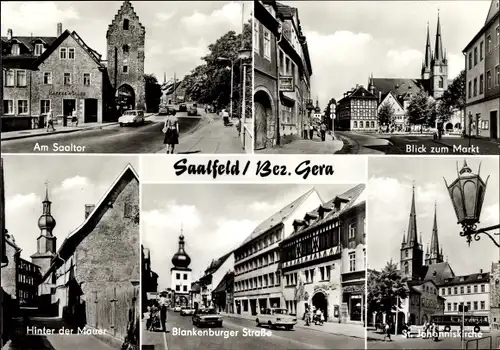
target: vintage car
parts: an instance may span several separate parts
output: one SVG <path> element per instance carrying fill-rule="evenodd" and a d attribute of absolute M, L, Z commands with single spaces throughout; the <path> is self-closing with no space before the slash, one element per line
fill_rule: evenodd
<path fill-rule="evenodd" d="M 186 112 L 187 110 L 187 106 L 184 102 L 183 104 L 180 104 L 179 107 L 179 112 Z"/>
<path fill-rule="evenodd" d="M 284 327 L 285 329 L 292 330 L 294 326 L 297 322 L 297 318 L 294 316 L 288 315 L 288 311 L 286 309 L 278 308 L 268 308 L 263 311 L 263 313 L 257 315 L 256 321 L 258 328 L 262 325 L 268 325 L 271 329 L 277 327 Z"/>
<path fill-rule="evenodd" d="M 179 312 L 183 309 L 179 306 L 175 306 L 174 308 L 174 312 Z"/>
<path fill-rule="evenodd" d="M 163 105 L 159 107 L 159 110 L 158 115 L 170 115 L 175 114 L 176 111 L 175 107 L 174 107 L 170 105 Z"/>
<path fill-rule="evenodd" d="M 211 308 L 205 309 L 199 309 L 195 311 L 192 317 L 192 321 L 193 325 L 198 327 L 205 326 L 209 326 L 222 327 L 223 321 L 222 317 L 215 309 Z"/>
<path fill-rule="evenodd" d="M 180 314 L 180 315 L 185 316 L 191 315 L 192 316 L 194 314 L 195 310 L 194 308 L 189 307 L 185 307 L 181 309 Z"/>
<path fill-rule="evenodd" d="M 128 110 L 123 113 L 123 115 L 119 117 L 118 121 L 120 125 L 120 126 L 129 125 L 135 125 L 142 124 L 145 122 L 144 111 L 142 110 Z"/>
<path fill-rule="evenodd" d="M 196 104 L 190 107 L 189 108 L 187 112 L 187 115 L 190 116 L 197 116 L 198 114 L 198 112 Z"/>

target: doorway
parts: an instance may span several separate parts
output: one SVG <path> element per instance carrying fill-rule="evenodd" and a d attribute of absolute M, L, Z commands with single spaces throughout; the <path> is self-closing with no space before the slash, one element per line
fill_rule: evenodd
<path fill-rule="evenodd" d="M 312 304 L 314 309 L 320 309 L 323 313 L 325 321 L 328 321 L 328 303 L 325 294 L 321 292 L 317 292 L 313 297 L 312 300 Z"/>
<path fill-rule="evenodd" d="M 74 109 L 75 111 L 76 109 L 76 99 L 63 99 L 63 116 L 66 117 L 71 116 Z"/>
<path fill-rule="evenodd" d="M 257 306 L 256 299 L 250 299 L 250 308 L 251 314 L 252 316 L 257 315 Z"/>
<path fill-rule="evenodd" d="M 254 123 L 255 133 L 255 141 L 254 149 L 258 150 L 266 148 L 266 144 L 268 123 L 268 118 L 271 117 L 271 103 L 269 97 L 266 92 L 262 91 L 256 91 L 254 98 L 254 111 L 255 119 Z"/>
<path fill-rule="evenodd" d="M 85 99 L 84 102 L 84 123 L 98 122 L 98 100 L 96 99 Z"/>
<path fill-rule="evenodd" d="M 498 111 L 491 111 L 490 114 L 490 135 L 491 139 L 497 139 L 498 137 Z"/>

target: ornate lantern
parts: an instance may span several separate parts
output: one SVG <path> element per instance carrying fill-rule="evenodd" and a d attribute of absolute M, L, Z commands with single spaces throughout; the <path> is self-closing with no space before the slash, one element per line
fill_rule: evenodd
<path fill-rule="evenodd" d="M 459 235 L 466 238 L 469 246 L 473 237 L 477 242 L 480 238 L 479 233 L 485 233 L 492 239 L 497 246 L 500 246 L 486 231 L 498 228 L 500 225 L 492 226 L 477 230 L 477 225 L 480 221 L 480 216 L 485 194 L 487 184 L 489 176 L 484 183 L 479 174 L 480 172 L 480 165 L 477 174 L 474 174 L 464 159 L 463 168 L 458 172 L 458 163 L 457 168 L 458 178 L 449 185 L 444 179 L 450 198 L 455 211 L 458 222 L 462 226 L 463 230 Z"/>

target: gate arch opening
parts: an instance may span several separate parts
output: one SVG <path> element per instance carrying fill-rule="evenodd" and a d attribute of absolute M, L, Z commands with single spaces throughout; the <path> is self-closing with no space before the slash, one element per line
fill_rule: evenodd
<path fill-rule="evenodd" d="M 135 94 L 134 90 L 131 86 L 127 84 L 123 84 L 117 89 L 116 94 L 116 102 L 118 110 L 122 112 L 126 110 L 131 110 L 135 109 Z"/>
<path fill-rule="evenodd" d="M 254 117 L 255 115 L 254 126 L 255 143 L 254 148 L 255 150 L 262 149 L 267 147 L 267 136 L 269 124 L 268 121 L 272 116 L 272 104 L 271 99 L 269 95 L 266 91 L 260 90 L 255 92 L 254 97 Z"/>
<path fill-rule="evenodd" d="M 328 319 L 328 301 L 326 295 L 322 292 L 317 292 L 312 296 L 312 301 L 313 309 L 320 309 L 323 313 L 325 321 L 329 320 Z"/>

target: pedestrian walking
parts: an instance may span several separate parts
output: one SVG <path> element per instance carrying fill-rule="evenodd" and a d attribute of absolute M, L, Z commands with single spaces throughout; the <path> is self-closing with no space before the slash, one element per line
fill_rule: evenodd
<path fill-rule="evenodd" d="M 229 114 L 225 108 L 221 111 L 221 115 L 223 119 L 224 126 L 228 126 L 229 122 Z"/>
<path fill-rule="evenodd" d="M 78 127 L 78 122 L 79 122 L 76 110 L 74 108 L 71 115 L 71 119 L 72 125 L 73 125 L 77 127 Z"/>
<path fill-rule="evenodd" d="M 47 114 L 47 119 L 46 125 L 47 123 L 47 130 L 45 131 L 49 132 L 49 128 L 52 128 L 53 133 L 56 130 L 54 126 L 53 113 L 51 109 L 50 109 Z"/>
<path fill-rule="evenodd" d="M 310 326 L 310 319 L 311 315 L 310 314 L 310 310 L 309 306 L 306 306 L 305 315 L 304 313 L 305 324 L 306 326 Z"/>
<path fill-rule="evenodd" d="M 159 304 L 160 308 L 160 319 L 162 327 L 163 332 L 166 332 L 167 309 L 167 302 L 166 293 L 161 293 L 160 296 Z"/>
<path fill-rule="evenodd" d="M 313 125 L 311 124 L 309 124 L 309 136 L 310 140 L 313 140 L 314 135 L 314 131 L 315 129 Z"/>
<path fill-rule="evenodd" d="M 238 137 L 240 137 L 241 133 L 241 119 L 239 118 L 237 118 L 236 123 L 236 128 L 238 133 Z"/>
<path fill-rule="evenodd" d="M 437 342 L 439 339 L 439 330 L 438 326 L 434 323 L 432 325 L 432 330 L 433 340 Z"/>
<path fill-rule="evenodd" d="M 163 129 L 162 130 L 165 135 L 164 142 L 167 146 L 167 154 L 173 154 L 174 152 L 175 145 L 179 143 L 179 126 L 178 119 L 174 110 L 169 116 L 168 114 L 165 120 Z"/>
<path fill-rule="evenodd" d="M 322 122 L 320 127 L 321 139 L 323 141 L 327 140 L 326 139 L 326 130 L 327 128 L 325 123 L 323 122 Z"/>
<path fill-rule="evenodd" d="M 391 339 L 390 327 L 388 322 L 385 323 L 384 332 L 385 330 L 384 339 L 382 340 L 386 341 L 386 337 L 389 341 L 393 341 Z"/>
<path fill-rule="evenodd" d="M 309 125 L 308 123 L 304 123 L 303 136 L 304 139 L 308 139 L 309 133 Z"/>

